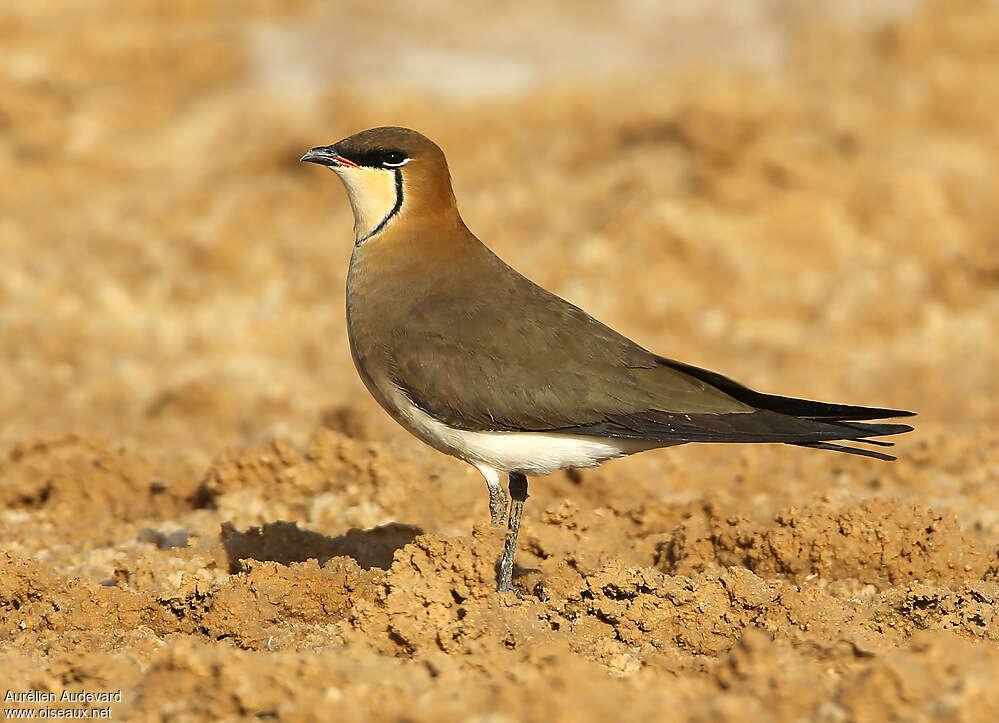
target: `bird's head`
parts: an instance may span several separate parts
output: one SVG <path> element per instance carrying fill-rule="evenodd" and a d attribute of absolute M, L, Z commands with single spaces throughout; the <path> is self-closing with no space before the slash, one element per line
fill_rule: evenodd
<path fill-rule="evenodd" d="M 304 154 L 300 160 L 327 166 L 337 174 L 346 187 L 355 218 L 355 231 L 357 244 L 372 239 L 401 219 L 433 216 L 458 217 L 445 155 L 437 145 L 418 132 L 403 127 L 380 127 L 363 131 L 331 145 L 313 148 Z"/>

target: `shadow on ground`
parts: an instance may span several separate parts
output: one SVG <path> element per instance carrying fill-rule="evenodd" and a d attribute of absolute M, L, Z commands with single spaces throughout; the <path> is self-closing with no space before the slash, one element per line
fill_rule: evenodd
<path fill-rule="evenodd" d="M 378 568 L 387 569 L 391 566 L 395 551 L 412 542 L 423 530 L 418 527 L 394 522 L 367 530 L 352 528 L 342 535 L 331 537 L 313 531 L 300 529 L 295 522 L 277 521 L 259 527 L 253 526 L 243 532 L 236 530 L 230 521 L 222 524 L 220 537 L 227 554 L 230 574 L 243 570 L 242 560 L 273 561 L 286 565 L 315 558 L 322 567 L 331 558 L 341 556 L 352 557 L 362 569 Z"/>

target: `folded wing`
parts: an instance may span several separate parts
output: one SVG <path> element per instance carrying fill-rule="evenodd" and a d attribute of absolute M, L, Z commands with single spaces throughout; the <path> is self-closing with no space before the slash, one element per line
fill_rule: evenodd
<path fill-rule="evenodd" d="M 430 294 L 410 306 L 393 352 L 392 375 L 394 383 L 420 408 L 452 427 L 472 431 L 549 431 L 581 435 L 651 440 L 666 443 L 701 442 L 780 442 L 890 459 L 881 453 L 829 444 L 833 440 L 861 440 L 909 431 L 910 425 L 860 422 L 912 414 L 901 410 L 826 403 L 760 393 L 716 373 L 655 355 L 506 267 L 505 273 L 492 275 L 504 284 L 485 297 L 479 293 L 463 298 L 452 289 L 439 295 Z"/>

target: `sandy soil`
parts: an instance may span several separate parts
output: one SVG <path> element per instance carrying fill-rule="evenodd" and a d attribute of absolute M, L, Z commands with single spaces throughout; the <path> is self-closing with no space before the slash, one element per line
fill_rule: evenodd
<path fill-rule="evenodd" d="M 344 4 L 335 11 L 310 1 L 237 3 L 77 1 L 8 3 L 0 25 L 0 250 L 0 691 L 123 691 L 114 719 L 487 720 L 980 720 L 999 719 L 999 407 L 999 236 L 999 8 L 989 2 L 885 3 L 878 13 L 825 9 L 813 18 L 786 2 L 677 4 L 671 15 L 634 1 L 613 18 L 567 3 L 534 3 L 537 14 L 508 20 L 476 8 L 448 20 L 446 3 Z M 596 469 L 532 480 L 517 577 L 525 600 L 493 594 L 494 564 L 503 540 L 487 526 L 486 491 L 476 472 L 413 441 L 370 400 L 351 367 L 344 330 L 343 279 L 351 244 L 351 217 L 341 186 L 324 170 L 296 162 L 303 149 L 382 123 L 410 125 L 437 139 L 448 153 L 463 214 L 474 231 L 521 271 L 658 352 L 720 371 L 766 391 L 918 410 L 917 431 L 900 440 L 895 464 L 787 447 L 691 446 L 641 455 Z"/>

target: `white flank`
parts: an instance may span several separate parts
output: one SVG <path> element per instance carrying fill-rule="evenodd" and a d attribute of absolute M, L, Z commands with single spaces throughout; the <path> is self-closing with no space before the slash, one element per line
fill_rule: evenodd
<path fill-rule="evenodd" d="M 483 467 L 503 473 L 519 471 L 529 475 L 544 475 L 562 469 L 596 466 L 607 460 L 671 444 L 655 441 L 594 437 L 544 432 L 473 432 L 452 428 L 417 407 L 399 390 L 391 401 L 397 420 L 413 434 L 438 450 L 459 458 L 477 467 L 490 480 Z"/>

